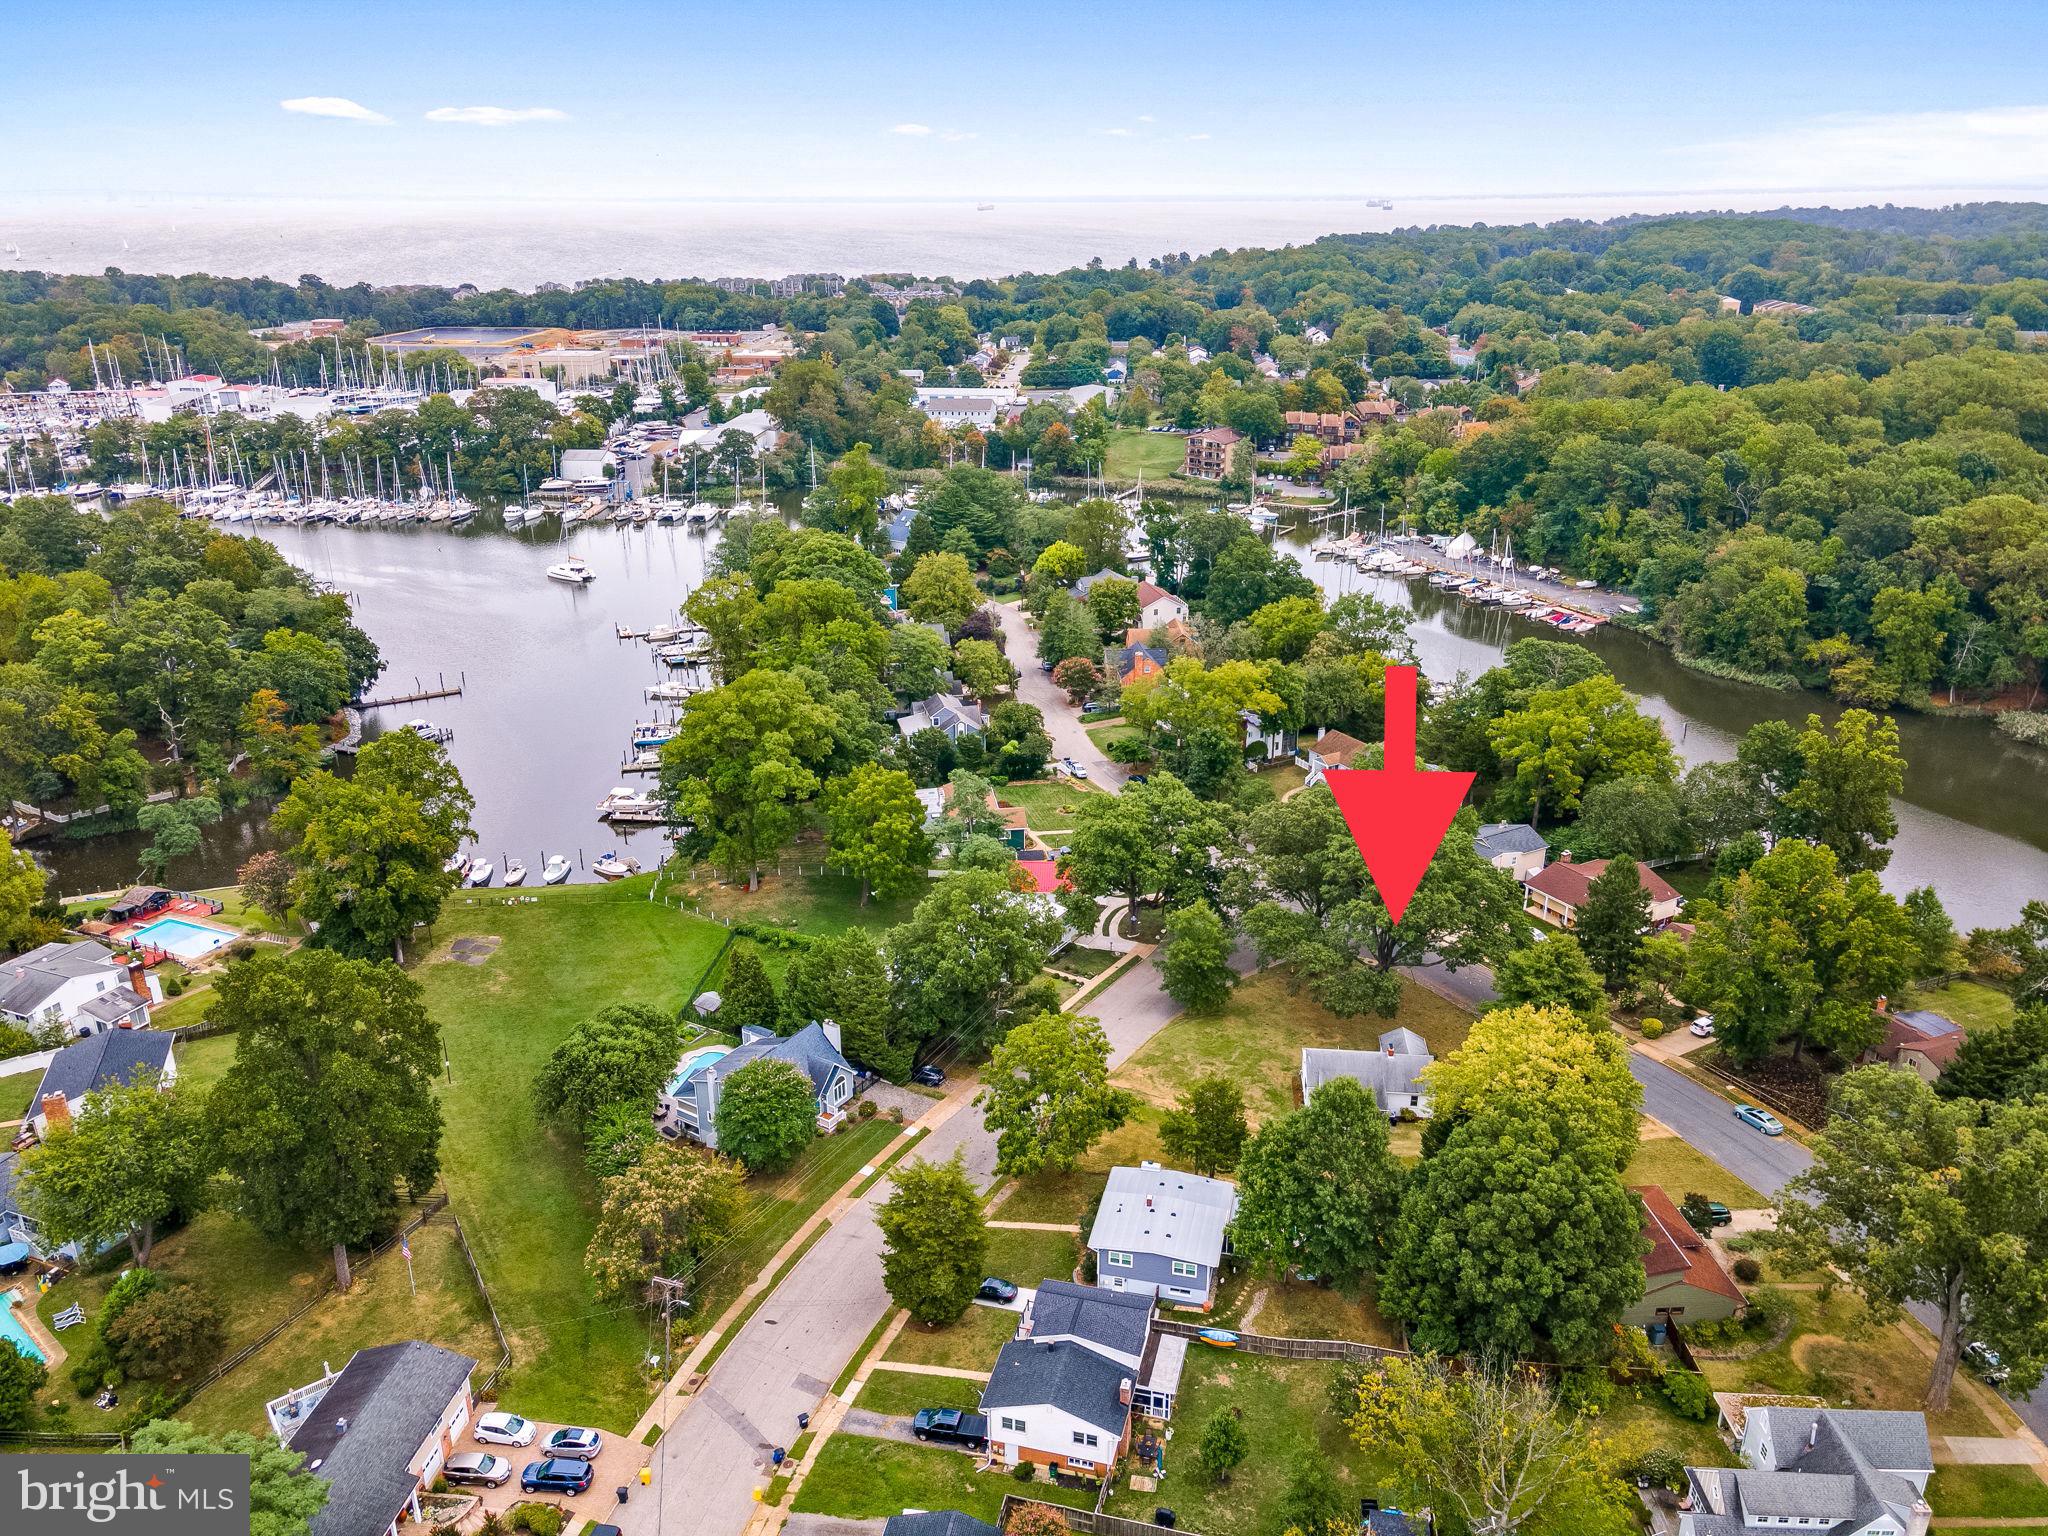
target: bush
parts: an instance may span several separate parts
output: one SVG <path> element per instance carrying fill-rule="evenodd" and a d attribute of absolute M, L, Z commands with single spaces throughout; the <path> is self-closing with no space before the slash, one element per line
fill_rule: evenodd
<path fill-rule="evenodd" d="M 1558 1395 L 1561 1405 L 1570 1412 L 1601 1413 L 1611 1405 L 1616 1386 L 1603 1368 L 1579 1368 L 1565 1371 L 1560 1382 Z"/>
<path fill-rule="evenodd" d="M 2013 740 L 2035 746 L 2048 747 L 2048 712 L 2028 711 L 2005 711 L 1997 715 L 1996 728 Z"/>
<path fill-rule="evenodd" d="M 1796 1316 L 1796 1304 L 1789 1293 L 1776 1287 L 1764 1287 L 1751 1294 L 1744 1320 L 1749 1332 L 1768 1336 L 1787 1324 Z"/>
<path fill-rule="evenodd" d="M 1705 1422 L 1713 1413 L 1713 1393 L 1704 1375 L 1694 1371 L 1677 1370 L 1667 1372 L 1660 1386 L 1668 1404 L 1680 1417 L 1697 1422 Z"/>
<path fill-rule="evenodd" d="M 863 1121 L 874 1118 L 878 1112 L 878 1107 L 872 1099 L 865 1097 L 858 1101 L 856 1112 L 857 1117 Z"/>
<path fill-rule="evenodd" d="M 1643 1020 L 1640 1026 L 1640 1035 L 1647 1040 L 1652 1040 L 1660 1038 L 1667 1032 L 1667 1026 L 1662 1020 L 1655 1017 L 1650 1017 Z"/>
<path fill-rule="evenodd" d="M 180 975 L 171 975 L 164 981 L 164 990 L 167 996 L 173 998 L 182 995 L 187 988 L 186 978 Z"/>
<path fill-rule="evenodd" d="M 1735 1279 L 1746 1285 L 1753 1285 L 1760 1281 L 1762 1276 L 1762 1266 L 1756 1258 L 1744 1254 L 1733 1262 L 1732 1268 Z"/>
<path fill-rule="evenodd" d="M 731 931 L 735 937 L 742 937 L 773 948 L 789 950 L 809 949 L 818 941 L 812 936 L 790 930 L 749 921 L 732 924 Z"/>
<path fill-rule="evenodd" d="M 1034 1480 L 1036 1469 L 1034 1463 L 1021 1459 L 1012 1469 L 1012 1477 L 1021 1483 L 1028 1483 Z"/>
<path fill-rule="evenodd" d="M 559 1536 L 564 1522 L 563 1512 L 553 1506 L 537 1503 L 521 1503 L 510 1512 L 510 1523 L 514 1529 L 527 1532 L 532 1536 Z"/>
<path fill-rule="evenodd" d="M 1625 1474 L 1641 1478 L 1652 1485 L 1675 1491 L 1681 1491 L 1685 1485 L 1684 1461 L 1680 1454 L 1660 1446 L 1646 1449 L 1624 1468 Z"/>

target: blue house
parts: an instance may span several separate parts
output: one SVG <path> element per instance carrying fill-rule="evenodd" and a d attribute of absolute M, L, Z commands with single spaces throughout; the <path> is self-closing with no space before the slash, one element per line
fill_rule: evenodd
<path fill-rule="evenodd" d="M 658 1127 L 671 1140 L 683 1135 L 715 1150 L 717 1146 L 716 1116 L 723 1084 L 739 1069 L 757 1060 L 792 1063 L 807 1075 L 815 1091 L 820 1129 L 829 1129 L 839 1122 L 857 1090 L 858 1074 L 841 1052 L 839 1026 L 829 1022 L 812 1023 L 788 1038 L 760 1026 L 747 1025 L 737 1048 L 699 1048 L 686 1055 L 659 1101 Z"/>
<path fill-rule="evenodd" d="M 1157 1296 L 1162 1302 L 1207 1310 L 1213 1303 L 1220 1260 L 1229 1250 L 1227 1230 L 1237 1210 L 1237 1192 L 1233 1184 L 1147 1163 L 1138 1167 L 1113 1167 L 1087 1243 L 1096 1260 L 1098 1286 L 1106 1290 Z"/>

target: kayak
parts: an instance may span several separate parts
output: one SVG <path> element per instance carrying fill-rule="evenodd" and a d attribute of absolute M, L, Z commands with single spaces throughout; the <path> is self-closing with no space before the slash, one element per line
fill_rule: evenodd
<path fill-rule="evenodd" d="M 1234 1348 L 1240 1343 L 1238 1334 L 1227 1330 L 1212 1328 L 1206 1328 L 1199 1331 L 1198 1339 L 1217 1348 Z"/>

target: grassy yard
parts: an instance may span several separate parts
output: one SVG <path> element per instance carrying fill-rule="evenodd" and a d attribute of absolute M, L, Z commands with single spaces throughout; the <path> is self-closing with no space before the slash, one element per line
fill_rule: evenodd
<path fill-rule="evenodd" d="M 1661 1126 L 1642 1125 L 1643 1138 L 1624 1178 L 1629 1185 L 1661 1187 L 1676 1204 L 1689 1192 L 1699 1192 L 1734 1209 L 1753 1209 L 1769 1205 L 1768 1199 Z"/>
<path fill-rule="evenodd" d="M 43 1075 L 40 1069 L 0 1078 L 0 1122 L 17 1121 L 25 1117 Z"/>
<path fill-rule="evenodd" d="M 1103 1184 L 1106 1171 L 1113 1166 L 1160 1158 L 1156 1111 L 1142 1110 L 1118 1130 L 1096 1142 L 1082 1158 L 1074 1173 L 1042 1174 L 1023 1181 L 990 1213 L 997 1220 L 1078 1224 Z"/>
<path fill-rule="evenodd" d="M 1172 1506 L 1184 1528 L 1212 1536 L 1265 1536 L 1288 1483 L 1293 1457 L 1303 1452 L 1322 1456 L 1350 1498 L 1381 1495 L 1385 1466 L 1356 1444 L 1330 1410 L 1328 1386 L 1335 1368 L 1330 1362 L 1296 1361 L 1221 1352 L 1196 1346 L 1189 1353 L 1174 1414 L 1175 1437 L 1166 1455 L 1167 1477 L 1151 1492 L 1133 1492 L 1121 1480 L 1106 1504 L 1108 1514 L 1148 1521 L 1155 1506 Z M 1226 1486 L 1213 1485 L 1194 1463 L 1194 1451 L 1208 1418 L 1225 1407 L 1239 1411 L 1252 1450 Z"/>
<path fill-rule="evenodd" d="M 2048 1517 L 2048 1487 L 2033 1468 L 2022 1466 L 1951 1466 L 1937 1468 L 1926 1493 L 1936 1516 L 2019 1519 Z"/>
<path fill-rule="evenodd" d="M 807 873 L 765 874 L 759 890 L 749 893 L 743 886 L 724 884 L 710 864 L 696 866 L 698 878 L 664 884 L 662 896 L 682 899 L 729 923 L 747 922 L 782 927 L 808 935 L 825 936 L 855 925 L 880 930 L 907 920 L 922 892 L 890 900 L 872 897 L 864 907 L 859 902 L 859 882 L 831 871 L 818 872 L 823 849 L 806 844 L 790 853 L 792 863 L 800 860 Z M 765 961 L 781 952 L 763 948 Z M 637 885 L 642 901 L 646 895 L 644 885 Z"/>
<path fill-rule="evenodd" d="M 979 1371 L 989 1371 L 1002 1345 L 1014 1336 L 1017 1324 L 1017 1313 L 971 1304 L 959 1320 L 934 1330 L 913 1322 L 907 1323 L 882 1357 L 884 1361 L 942 1366 Z"/>
<path fill-rule="evenodd" d="M 1156 1106 L 1170 1107 L 1184 1088 L 1201 1076 L 1222 1073 L 1245 1090 L 1248 1117 L 1254 1125 L 1288 1111 L 1295 1105 L 1301 1049 L 1308 1046 L 1373 1050 L 1379 1034 L 1399 1025 L 1420 1033 L 1440 1058 L 1464 1040 L 1470 1017 L 1434 992 L 1406 981 L 1396 1019 L 1338 1019 L 1305 992 L 1289 992 L 1287 972 L 1275 969 L 1246 980 L 1221 1010 L 1209 1015 L 1185 1014 L 1169 1023 L 1118 1070 L 1116 1081 Z"/>
<path fill-rule="evenodd" d="M 989 1274 L 1000 1277 L 1020 1286 L 1033 1286 L 1045 1279 L 1070 1279 L 1080 1257 L 1080 1242 L 1077 1235 L 1064 1232 L 996 1228 L 988 1233 L 986 1265 Z"/>
<path fill-rule="evenodd" d="M 977 1412 L 981 1383 L 963 1378 L 953 1378 L 875 1368 L 854 1401 L 856 1407 L 878 1414 L 908 1416 L 923 1408 L 953 1408 Z"/>
<path fill-rule="evenodd" d="M 879 1519 L 912 1509 L 955 1510 L 993 1524 L 1005 1495 L 1028 1490 L 1005 1472 L 977 1472 L 977 1458 L 953 1449 L 872 1439 L 842 1432 L 829 1439 L 819 1451 L 791 1507 L 794 1511 L 855 1519 Z M 1075 1507 L 1093 1507 L 1093 1493 L 1063 1490 L 1041 1481 L 1029 1485 L 1030 1496 Z"/>
<path fill-rule="evenodd" d="M 646 900 L 647 877 L 602 886 L 567 886 L 527 894 L 540 899 L 511 904 L 499 895 L 459 897 L 447 906 L 434 934 L 438 947 L 415 971 L 442 1031 L 453 1079 L 443 1086 L 443 1175 L 511 1340 L 515 1363 L 501 1388 L 508 1407 L 537 1417 L 624 1432 L 649 1396 L 642 1363 L 650 1335 L 643 1310 L 605 1305 L 593 1294 L 582 1263 L 596 1215 L 595 1193 L 574 1138 L 539 1118 L 529 1088 L 544 1058 L 575 1024 L 611 1002 L 629 1001 L 677 1009 L 725 938 L 716 926 Z M 498 937 L 500 946 L 477 966 L 453 958 L 450 940 L 478 936 Z"/>
<path fill-rule="evenodd" d="M 1077 943 L 1060 953 L 1055 959 L 1054 968 L 1065 973 L 1091 978 L 1101 974 L 1124 957 L 1118 952 Z"/>
<path fill-rule="evenodd" d="M 1086 733 L 1100 751 L 1108 757 L 1110 743 L 1118 741 L 1142 739 L 1144 733 L 1138 726 L 1122 723 L 1095 726 L 1088 728 Z"/>
<path fill-rule="evenodd" d="M 1120 428 L 1112 431 L 1108 443 L 1104 473 L 1110 479 L 1135 480 L 1142 473 L 1146 479 L 1160 479 L 1181 470 L 1186 458 L 1185 438 L 1179 434 L 1155 433 L 1133 428 Z"/>
<path fill-rule="evenodd" d="M 1076 823 L 1076 808 L 1083 798 L 1104 793 L 1085 783 L 1056 781 L 1024 781 L 1002 785 L 995 791 L 1000 802 L 1024 809 L 1030 829 L 1036 832 L 1071 831 Z"/>
<path fill-rule="evenodd" d="M 2010 1021 L 2014 1012 L 2013 999 L 2008 992 L 1982 983 L 1966 980 L 1959 980 L 1935 987 L 1915 987 L 1910 989 L 1906 1005 L 1915 1009 L 1928 1009 L 1952 1019 L 1967 1032 Z"/>
<path fill-rule="evenodd" d="M 412 1286 L 404 1257 L 394 1249 L 356 1271 L 352 1289 L 316 1307 L 238 1368 L 180 1409 L 179 1417 L 213 1434 L 231 1429 L 264 1430 L 264 1403 L 293 1387 L 318 1379 L 328 1363 L 338 1369 L 360 1348 L 412 1338 L 430 1340 L 477 1359 L 481 1374 L 496 1365 L 499 1353 L 485 1304 L 462 1258 L 453 1224 L 445 1214 L 412 1234 Z"/>
<path fill-rule="evenodd" d="M 1878 1326 L 1869 1319 L 1864 1303 L 1845 1287 L 1823 1302 L 1815 1290 L 1789 1289 L 1799 1316 L 1789 1338 L 1775 1347 L 1741 1361 L 1702 1360 L 1702 1368 L 1715 1390 L 1814 1395 L 1842 1407 L 1911 1410 L 1920 1408 L 1932 1360 L 1900 1326 Z M 1929 1418 L 1930 1431 L 1938 1435 L 1988 1436 L 2008 1433 L 2006 1423 L 1994 1423 L 1959 1379 L 1949 1410 Z"/>
<path fill-rule="evenodd" d="M 180 1043 L 174 1048 L 179 1082 L 189 1088 L 209 1089 L 222 1077 L 233 1061 L 238 1037 L 232 1033 L 205 1036 Z M 196 1017 L 183 1021 L 187 1023 L 197 1022 Z"/>

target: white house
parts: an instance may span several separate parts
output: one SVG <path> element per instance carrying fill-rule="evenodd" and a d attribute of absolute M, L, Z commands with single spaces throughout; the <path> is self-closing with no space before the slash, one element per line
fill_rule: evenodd
<path fill-rule="evenodd" d="M 1303 1049 L 1300 1076 L 1305 1101 L 1333 1077 L 1348 1077 L 1360 1083 L 1390 1120 L 1406 1115 L 1427 1119 L 1431 1113 L 1429 1096 L 1420 1074 L 1434 1062 L 1426 1041 L 1412 1030 L 1397 1028 L 1378 1036 L 1378 1051 L 1314 1048 Z"/>
<path fill-rule="evenodd" d="M 1483 859 L 1521 881 L 1541 871 L 1547 859 L 1548 848 L 1543 836 L 1530 825 L 1517 823 L 1493 823 L 1480 826 L 1475 837 L 1475 847 Z"/>
<path fill-rule="evenodd" d="M 1737 1469 L 1687 1467 L 1688 1489 L 1679 1514 L 1679 1536 L 1752 1536 L 1791 1531 L 1827 1532 L 1829 1536 L 1925 1536 L 1933 1514 L 1924 1493 L 1934 1468 L 1924 1415 L 1917 1412 L 1837 1409 L 1811 1406 L 1756 1406 L 1745 1412 L 1738 1448 L 1746 1465 Z"/>
<path fill-rule="evenodd" d="M 1170 1419 L 1186 1352 L 1186 1337 L 1153 1330 L 1154 1299 L 1061 1280 L 1045 1280 L 1036 1287 L 1025 1304 L 1017 1336 L 1045 1342 L 1072 1342 L 1088 1347 L 1123 1366 L 1134 1378 L 1133 1407 L 1137 1413 L 1162 1420 Z"/>
<path fill-rule="evenodd" d="M 416 1526 L 422 1516 L 416 1496 L 432 1484 L 468 1426 L 475 1406 L 470 1384 L 476 1361 L 430 1343 L 414 1340 L 358 1350 L 343 1370 L 270 1402 L 266 1409 L 273 1431 L 330 1485 L 326 1505 L 311 1521 L 310 1536 L 395 1536 L 403 1521 Z"/>
<path fill-rule="evenodd" d="M 150 1005 L 161 1000 L 157 985 L 141 965 L 116 959 L 109 948 L 89 940 L 72 943 L 52 942 L 0 964 L 0 1020 L 28 1030 L 52 1023 L 61 1023 L 70 1035 L 89 1035 L 111 1027 L 139 1027 L 147 1023 Z"/>
<path fill-rule="evenodd" d="M 966 425 L 982 429 L 990 428 L 1020 397 L 1015 389 L 1004 387 L 935 386 L 916 390 L 913 402 L 915 409 L 943 428 Z"/>
<path fill-rule="evenodd" d="M 78 1106 L 93 1091 L 132 1085 L 146 1073 L 155 1073 L 162 1085 L 174 1081 L 177 1075 L 172 1033 L 143 1029 L 115 1029 L 83 1037 L 57 1052 L 48 1064 L 30 1106 L 28 1119 L 38 1136 L 47 1137 L 52 1127 L 67 1127 Z"/>
<path fill-rule="evenodd" d="M 1148 629 L 1161 628 L 1174 621 L 1185 621 L 1189 614 L 1189 607 L 1185 600 L 1167 591 L 1148 580 L 1141 580 L 1137 583 L 1140 606 L 1140 623 Z"/>
<path fill-rule="evenodd" d="M 1029 1462 L 1096 1478 L 1106 1477 L 1128 1442 L 1136 1380 L 1132 1368 L 1077 1341 L 1016 1339 L 1003 1346 L 979 1402 L 988 1420 L 989 1452 L 994 1459 L 1008 1466 Z"/>
<path fill-rule="evenodd" d="M 1099 1287 L 1156 1297 L 1183 1306 L 1206 1310 L 1213 1304 L 1218 1268 L 1228 1248 L 1227 1229 L 1237 1210 L 1237 1188 L 1229 1183 L 1148 1163 L 1138 1167 L 1115 1167 L 1110 1172 L 1087 1243 L 1096 1260 Z"/>
<path fill-rule="evenodd" d="M 688 1052 L 658 1100 L 660 1129 L 673 1140 L 680 1134 L 716 1150 L 718 1105 L 723 1086 L 735 1072 L 757 1059 L 793 1064 L 807 1076 L 814 1090 L 820 1127 L 836 1126 L 856 1091 L 857 1072 L 841 1053 L 839 1027 L 832 1022 L 813 1023 L 787 1038 L 757 1024 L 743 1027 L 741 1044 L 730 1051 L 708 1046 Z"/>

